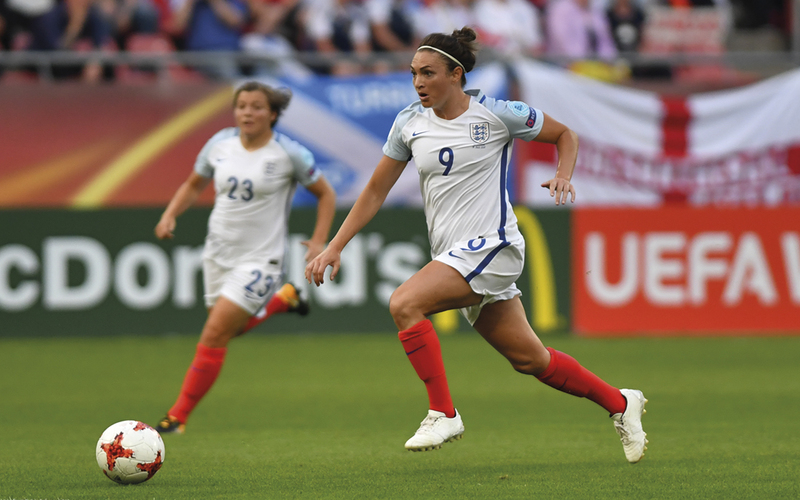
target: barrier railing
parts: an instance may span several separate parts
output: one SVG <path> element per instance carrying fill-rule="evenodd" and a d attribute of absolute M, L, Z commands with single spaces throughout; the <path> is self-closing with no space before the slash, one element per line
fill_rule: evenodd
<path fill-rule="evenodd" d="M 263 72 L 277 72 L 280 64 L 284 62 L 300 63 L 311 68 L 329 68 L 338 62 L 348 61 L 374 67 L 378 62 L 385 68 L 404 68 L 413 56 L 413 52 L 377 52 L 364 55 L 299 52 L 290 56 L 276 57 L 270 55 L 241 52 L 185 52 L 157 53 L 90 51 L 0 51 L 0 69 L 6 70 L 27 69 L 35 72 L 41 80 L 53 80 L 53 67 L 85 64 L 92 62 L 115 67 L 130 66 L 150 69 L 167 80 L 167 70 L 177 65 L 212 72 L 216 69 L 233 66 L 256 68 Z M 604 62 L 642 68 L 657 67 L 674 67 L 682 65 L 718 65 L 756 73 L 762 77 L 768 77 L 800 66 L 800 52 L 749 52 L 729 52 L 713 55 L 684 53 L 662 54 L 621 53 L 616 60 Z M 487 49 L 480 53 L 478 64 L 510 59 Z M 577 61 L 567 58 L 543 57 L 539 60 L 567 67 Z"/>

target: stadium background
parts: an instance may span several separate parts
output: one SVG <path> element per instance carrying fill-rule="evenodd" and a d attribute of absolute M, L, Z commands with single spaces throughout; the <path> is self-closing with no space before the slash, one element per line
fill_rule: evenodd
<path fill-rule="evenodd" d="M 581 138 L 576 204 L 557 208 L 537 184 L 554 169 L 553 147 L 516 143 L 509 188 L 529 252 L 520 284 L 531 323 L 547 345 L 571 354 L 614 386 L 640 387 L 650 400 L 644 424 L 651 442 L 645 459 L 634 467 L 627 464 L 604 411 L 518 374 L 454 313 L 434 317 L 454 398 L 468 428 L 465 438 L 434 453 L 410 454 L 401 447 L 421 417 L 425 396 L 400 346 L 385 303 L 394 288 L 430 257 L 415 173 L 410 167 L 380 214 L 348 247 L 340 280 L 310 291 L 314 312 L 306 318 L 276 317 L 231 345 L 223 375 L 193 416 L 186 435 L 166 437 L 166 465 L 154 479 L 136 488 L 119 487 L 100 474 L 93 453 L 98 436 L 110 423 L 133 418 L 154 424 L 178 392 L 204 320 L 198 259 L 212 196 L 207 191 L 198 207 L 181 216 L 175 241 L 156 242 L 152 228 L 202 145 L 217 129 L 231 125 L 230 102 L 235 79 L 202 76 L 219 63 L 271 69 L 263 81 L 291 86 L 296 95 L 279 128 L 311 147 L 339 195 L 337 228 L 374 166 L 392 119 L 414 96 L 406 71 L 344 77 L 313 74 L 289 78 L 278 70 L 332 67 L 349 54 L 327 55 L 303 49 L 287 57 L 245 51 L 196 53 L 172 46 L 169 36 L 146 34 L 98 51 L 81 39 L 71 50 L 31 51 L 0 22 L 0 311 L 0 499 L 5 498 L 342 498 L 800 498 L 800 410 L 800 212 L 800 108 L 800 1 L 676 1 L 650 3 L 642 46 L 610 60 L 575 59 L 543 53 L 517 58 L 487 45 L 468 83 L 496 96 L 528 101 L 576 129 Z M 307 193 L 299 188 L 290 224 L 289 279 L 301 284 L 303 235 L 314 218 Z M 366 59 L 405 68 L 413 52 L 374 52 Z M 8 9 L 66 2 L 0 0 L 0 18 L 8 22 Z M 82 80 L 80 66 L 103 69 L 91 84 Z M 540 11 L 552 2 L 533 0 Z M 427 0 L 420 5 L 458 4 Z"/>
<path fill-rule="evenodd" d="M 470 85 L 502 98 L 522 98 L 569 124 L 581 135 L 582 149 L 574 179 L 580 191 L 577 204 L 556 209 L 538 184 L 555 168 L 553 146 L 517 143 L 508 186 L 529 248 L 526 269 L 520 283 L 533 326 L 540 332 L 575 332 L 580 335 L 786 334 L 800 332 L 800 210 L 800 104 L 800 69 L 734 89 L 678 96 L 608 84 L 533 61 L 483 64 L 470 79 Z M 160 212 L 187 174 L 200 147 L 215 131 L 230 124 L 231 84 L 206 82 L 180 85 L 5 85 L 0 96 L 2 164 L 0 171 L 0 307 L 4 336 L 195 332 L 203 323 L 199 258 L 212 190 L 182 219 L 176 240 L 157 242 L 151 232 Z M 396 112 L 414 97 L 404 72 L 383 75 L 348 77 L 314 76 L 300 80 L 261 78 L 268 83 L 292 87 L 296 97 L 277 128 L 309 146 L 339 195 L 339 223 L 371 173 Z M 413 163 L 393 191 L 384 210 L 345 251 L 341 279 L 316 290 L 306 288 L 316 312 L 301 323 L 282 317 L 263 327 L 323 332 L 392 330 L 386 304 L 394 288 L 429 260 L 429 252 Z M 307 192 L 300 188 L 291 220 L 288 279 L 302 284 L 302 238 L 314 219 Z M 434 318 L 443 333 L 468 326 L 452 312 Z"/>

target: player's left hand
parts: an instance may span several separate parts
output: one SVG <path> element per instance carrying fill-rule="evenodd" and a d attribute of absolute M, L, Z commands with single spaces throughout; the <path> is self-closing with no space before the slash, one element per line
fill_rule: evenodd
<path fill-rule="evenodd" d="M 575 187 L 566 178 L 556 177 L 541 184 L 541 186 L 550 190 L 550 196 L 555 198 L 556 205 L 566 204 L 567 199 L 569 194 L 571 194 L 571 202 L 574 203 L 576 195 Z"/>
<path fill-rule="evenodd" d="M 307 240 L 300 243 L 308 249 L 305 255 L 305 259 L 306 263 L 308 263 L 319 255 L 325 248 L 326 244 L 323 242 L 316 242 L 311 240 Z"/>

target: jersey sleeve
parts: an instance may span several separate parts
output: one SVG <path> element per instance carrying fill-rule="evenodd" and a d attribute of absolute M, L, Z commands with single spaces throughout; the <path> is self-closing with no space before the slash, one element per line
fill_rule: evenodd
<path fill-rule="evenodd" d="M 209 160 L 209 155 L 214 145 L 219 141 L 233 137 L 238 136 L 239 132 L 238 128 L 233 127 L 229 127 L 219 131 L 207 141 L 197 156 L 194 166 L 194 171 L 203 177 L 210 178 L 214 176 L 214 169 Z"/>
<path fill-rule="evenodd" d="M 506 126 L 512 138 L 519 138 L 526 141 L 530 141 L 536 138 L 540 132 L 542 128 L 544 120 L 544 113 L 540 110 L 530 106 L 523 102 L 499 100 L 487 97 L 485 104 Z"/>
<path fill-rule="evenodd" d="M 320 170 L 315 167 L 315 159 L 312 152 L 304 146 L 282 134 L 278 134 L 276 140 L 286 152 L 290 159 L 294 170 L 294 178 L 304 186 L 308 186 L 316 182 L 322 175 Z"/>
<path fill-rule="evenodd" d="M 405 126 L 412 116 L 417 113 L 416 109 L 417 103 L 415 103 L 401 111 L 397 116 L 388 135 L 387 140 L 382 149 L 384 154 L 389 157 L 399 161 L 409 161 L 412 156 L 412 152 L 410 148 L 404 141 L 402 137 L 402 132 Z"/>

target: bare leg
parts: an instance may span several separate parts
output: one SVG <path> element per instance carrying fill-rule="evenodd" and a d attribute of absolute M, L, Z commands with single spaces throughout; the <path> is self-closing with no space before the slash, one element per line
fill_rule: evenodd
<path fill-rule="evenodd" d="M 168 412 L 168 416 L 159 424 L 160 428 L 170 427 L 169 416 L 184 424 L 193 410 L 214 384 L 224 363 L 228 342 L 242 331 L 251 314 L 225 297 L 220 297 L 209 311 L 209 315 L 202 332 L 195 356 L 190 367 L 187 372 L 179 395 L 174 405 Z"/>
<path fill-rule="evenodd" d="M 461 275 L 454 269 L 437 261 L 432 261 L 398 288 L 390 299 L 390 311 L 399 330 L 399 336 L 409 360 L 420 378 L 425 384 L 429 399 L 429 408 L 452 418 L 456 413 L 448 386 L 438 337 L 430 321 L 426 319 L 428 315 L 445 310 L 478 304 L 483 297 L 474 293 Z"/>
<path fill-rule="evenodd" d="M 491 303 L 484 306 L 478 319 L 474 324 L 474 328 L 499 352 L 508 359 L 514 369 L 522 373 L 529 374 L 535 376 L 545 371 L 550 362 L 550 354 L 533 330 L 530 325 L 519 297 L 513 299 Z"/>
<path fill-rule="evenodd" d="M 482 297 L 474 292 L 458 271 L 438 261 L 432 261 L 425 266 L 394 291 L 389 304 L 390 312 L 399 330 L 405 330 L 425 319 L 429 315 L 443 311 L 471 306 L 481 303 Z"/>
<path fill-rule="evenodd" d="M 474 326 L 489 343 L 509 360 L 516 371 L 536 376 L 540 381 L 558 390 L 580 397 L 585 397 L 603 407 L 611 414 L 622 413 L 626 407 L 626 400 L 618 389 L 610 385 L 582 366 L 571 356 L 551 348 L 546 348 L 530 327 L 519 297 L 510 300 L 496 302 L 485 306 Z"/>
<path fill-rule="evenodd" d="M 226 346 L 231 339 L 241 333 L 252 315 L 237 304 L 221 295 L 210 310 L 208 317 L 200 337 L 200 343 L 208 347 L 217 348 Z"/>
<path fill-rule="evenodd" d="M 434 260 L 413 276 L 397 289 L 390 300 L 390 311 L 399 331 L 399 336 L 409 360 L 420 378 L 425 384 L 429 399 L 429 411 L 419 430 L 406 442 L 405 447 L 413 451 L 421 451 L 439 448 L 443 443 L 459 439 L 464 431 L 463 423 L 453 405 L 448 386 L 438 337 L 431 323 L 426 317 L 437 312 L 479 304 L 483 297 L 472 291 L 469 285 L 455 269 Z"/>

